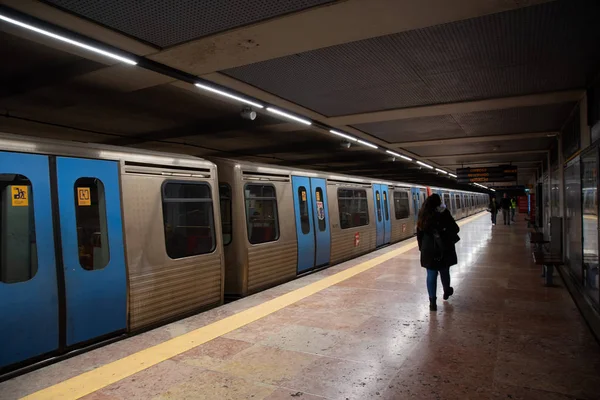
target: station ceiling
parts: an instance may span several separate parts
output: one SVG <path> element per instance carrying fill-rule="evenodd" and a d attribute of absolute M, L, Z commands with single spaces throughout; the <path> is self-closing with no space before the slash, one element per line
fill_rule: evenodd
<path fill-rule="evenodd" d="M 0 0 L 0 13 L 46 29 L 101 44 L 141 60 L 138 66 L 124 64 L 0 21 L 0 130 L 30 135 L 136 147 L 204 156 L 220 156 L 443 186 L 455 185 L 452 177 L 385 153 L 387 149 L 452 173 L 461 166 L 484 166 L 511 163 L 519 167 L 519 182 L 526 183 L 545 160 L 560 131 L 600 69 L 600 2 L 593 0 L 456 0 L 451 2 L 444 0 L 206 0 L 202 1 L 122 0 Z M 200 89 L 181 77 L 198 77 L 203 82 L 311 120 L 310 127 L 259 109 L 254 122 L 239 117 L 244 104 Z M 334 129 L 381 147 L 377 151 L 354 142 L 350 148 L 327 130 Z"/>

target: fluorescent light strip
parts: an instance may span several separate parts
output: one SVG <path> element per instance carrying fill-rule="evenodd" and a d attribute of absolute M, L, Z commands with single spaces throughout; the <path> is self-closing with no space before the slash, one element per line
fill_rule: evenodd
<path fill-rule="evenodd" d="M 450 173 L 449 172 L 449 176 L 454 177 L 452 178 L 457 178 L 457 175 Z"/>
<path fill-rule="evenodd" d="M 358 141 L 358 139 L 341 132 L 333 130 L 329 130 L 329 132 L 333 134 L 344 138 L 351 141 Z"/>
<path fill-rule="evenodd" d="M 52 38 L 90 51 L 106 56 L 131 65 L 137 65 L 137 62 L 131 59 L 90 46 L 85 44 L 50 32 L 25 23 L 16 20 L 5 16 L 0 13 L 0 20 L 1 20 L 38 33 Z"/>
<path fill-rule="evenodd" d="M 229 93 L 200 83 L 196 83 L 195 86 L 201 89 L 215 93 L 228 98 L 236 100 L 243 103 L 248 104 L 261 109 L 265 107 L 260 104 L 255 102 Z"/>
<path fill-rule="evenodd" d="M 312 125 L 312 122 L 308 120 L 292 115 L 278 109 L 271 107 L 267 107 L 267 111 L 284 117 L 295 121 L 306 125 Z"/>
<path fill-rule="evenodd" d="M 425 167 L 430 169 L 434 169 L 434 167 L 425 163 L 420 161 L 416 161 L 417 163 L 418 164 Z"/>
<path fill-rule="evenodd" d="M 357 142 L 363 145 L 374 149 L 378 149 L 378 146 L 375 145 L 365 141 L 358 139 L 357 138 Z"/>
<path fill-rule="evenodd" d="M 491 190 L 493 192 L 495 192 L 495 189 L 491 188 L 488 189 Z"/>
<path fill-rule="evenodd" d="M 388 150 L 386 150 L 387 153 L 393 155 L 393 156 L 401 158 L 408 161 L 413 161 L 412 159 L 408 157 L 398 153 Z"/>
<path fill-rule="evenodd" d="M 436 171 L 444 174 L 448 174 L 448 172 L 438 168 L 435 168 Z"/>

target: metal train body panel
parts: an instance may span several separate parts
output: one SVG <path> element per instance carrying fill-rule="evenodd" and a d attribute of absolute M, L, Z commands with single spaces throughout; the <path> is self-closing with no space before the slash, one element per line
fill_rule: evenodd
<path fill-rule="evenodd" d="M 48 166 L 41 180 L 16 163 L 9 167 L 0 163 L 0 191 L 27 186 L 23 193 L 33 193 L 33 197 L 19 208 L 4 201 L 2 208 L 8 210 L 11 220 L 3 218 L 2 231 L 9 222 L 24 214 L 18 211 L 31 209 L 37 222 L 28 234 L 32 243 L 30 252 L 38 270 L 20 281 L 12 277 L 16 258 L 0 263 L 0 299 L 11 294 L 17 289 L 24 299 L 44 299 L 44 313 L 22 313 L 15 315 L 22 323 L 4 324 L 12 318 L 5 313 L 17 313 L 27 304 L 20 300 L 13 309 L 3 309 L 0 336 L 13 337 L 25 326 L 39 326 L 38 332 L 47 339 L 31 337 L 19 344 L 11 340 L 0 340 L 0 374 L 38 360 L 69 351 L 75 345 L 80 347 L 122 332 L 136 330 L 167 321 L 222 302 L 224 271 L 221 238 L 220 209 L 215 201 L 218 197 L 217 167 L 210 162 L 193 157 L 103 146 L 0 134 L 0 159 L 7 160 L 12 153 L 24 161 L 26 157 L 38 157 Z M 205 205 L 207 219 L 212 222 L 214 248 L 207 254 L 172 259 L 167 254 L 164 222 L 163 185 L 170 182 L 202 184 L 203 188 L 210 188 L 205 203 L 213 202 L 212 211 Z M 20 176 L 21 182 L 18 187 L 9 183 Z M 98 230 L 88 223 L 98 220 Z M 3 346 L 15 347 L 14 352 L 8 352 Z M 40 290 L 41 279 L 49 286 Z"/>
<path fill-rule="evenodd" d="M 440 194 L 452 214 L 458 219 L 471 215 L 483 209 L 484 199 L 487 195 L 395 182 L 267 165 L 223 159 L 212 159 L 218 165 L 220 184 L 231 188 L 231 209 L 232 241 L 224 247 L 226 271 L 225 284 L 225 295 L 244 296 L 295 278 L 302 272 L 298 269 L 299 251 L 314 251 L 315 246 L 304 247 L 298 245 L 298 238 L 302 233 L 299 224 L 297 197 L 298 183 L 294 186 L 292 181 L 301 182 L 307 187 L 310 179 L 325 179 L 327 187 L 327 210 L 330 235 L 330 258 L 327 264 L 331 265 L 351 259 L 374 250 L 377 246 L 377 223 L 376 194 L 373 188 L 386 188 L 386 198 L 389 215 L 389 239 L 383 244 L 392 243 L 412 237 L 415 231 L 416 204 L 421 207 L 429 191 Z M 254 245 L 249 238 L 249 217 L 246 210 L 247 194 L 246 188 L 248 184 L 272 186 L 276 191 L 279 235 L 277 239 Z M 367 208 L 368 224 L 342 228 L 339 192 L 345 189 L 364 191 Z M 396 209 L 395 196 L 405 196 L 400 193 L 405 193 L 408 212 Z M 462 208 L 458 209 L 455 201 L 460 196 Z M 414 203 L 411 197 L 415 192 L 420 202 Z M 306 229 L 315 229 L 313 224 L 307 224 Z M 478 198 L 477 204 L 472 203 L 472 198 Z M 464 205 L 468 198 L 470 206 Z"/>

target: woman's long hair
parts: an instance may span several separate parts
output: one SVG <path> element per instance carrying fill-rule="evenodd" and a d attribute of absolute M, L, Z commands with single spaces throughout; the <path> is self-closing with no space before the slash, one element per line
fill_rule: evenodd
<path fill-rule="evenodd" d="M 433 194 L 425 200 L 422 208 L 420 209 L 418 218 L 417 227 L 421 230 L 427 230 L 431 224 L 435 216 L 436 209 L 441 205 L 441 197 L 437 194 Z"/>

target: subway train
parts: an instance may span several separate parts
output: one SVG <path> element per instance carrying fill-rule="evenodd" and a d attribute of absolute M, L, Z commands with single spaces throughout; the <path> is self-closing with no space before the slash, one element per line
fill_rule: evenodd
<path fill-rule="evenodd" d="M 224 303 L 225 296 L 234 298 L 249 295 L 318 269 L 347 260 L 414 235 L 417 212 L 429 192 L 438 193 L 457 220 L 480 211 L 487 207 L 488 195 L 476 193 L 220 159 L 211 161 L 184 155 L 0 134 L 0 375 L 47 360 L 163 324 Z"/>

